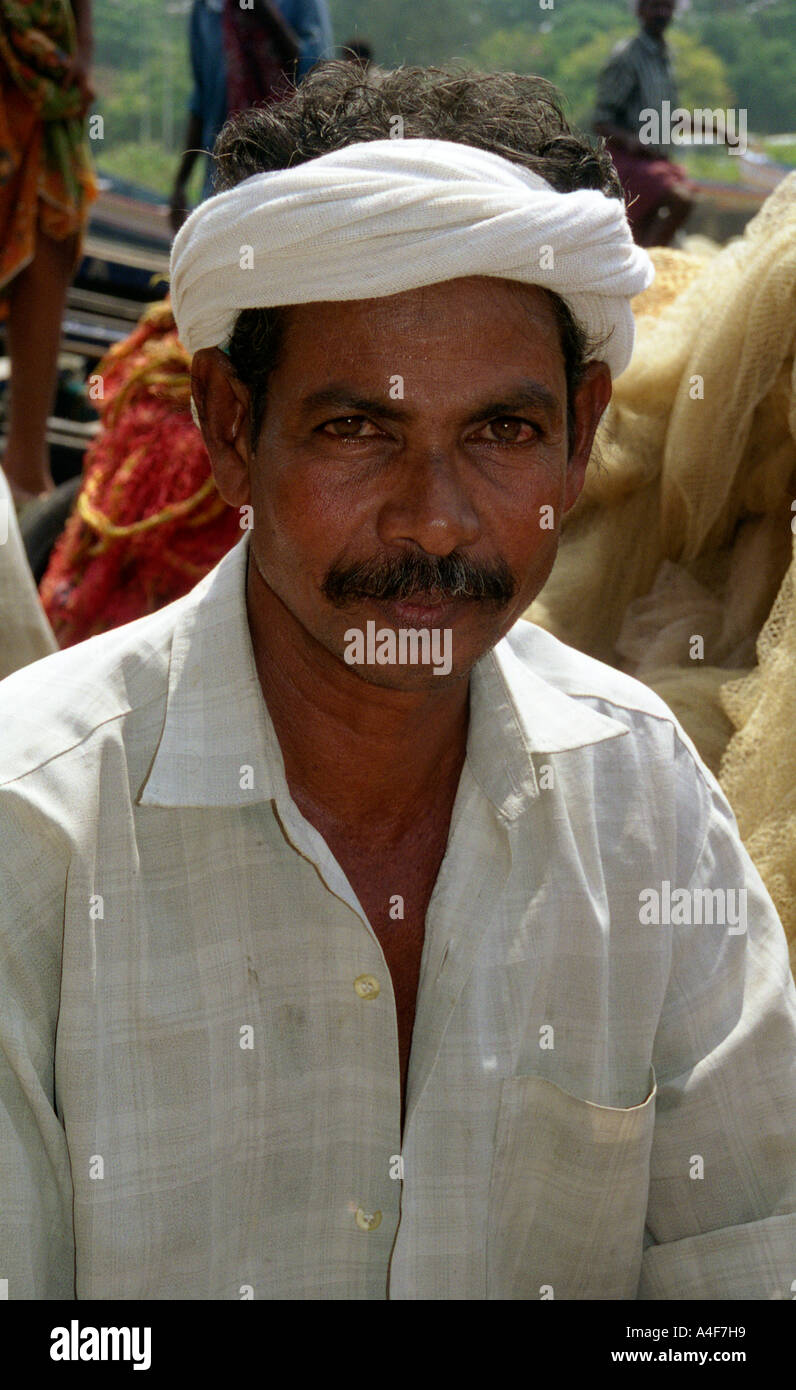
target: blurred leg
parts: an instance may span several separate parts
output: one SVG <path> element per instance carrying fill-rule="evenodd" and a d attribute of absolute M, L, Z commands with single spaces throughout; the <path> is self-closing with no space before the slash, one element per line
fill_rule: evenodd
<path fill-rule="evenodd" d="M 14 494 L 51 492 L 54 487 L 46 442 L 47 418 L 52 408 L 55 390 L 62 317 L 76 252 L 75 237 L 57 242 L 38 231 L 34 260 L 16 276 L 10 287 L 7 332 L 9 357 L 11 362 L 9 429 L 3 466 Z"/>
<path fill-rule="evenodd" d="M 652 213 L 636 230 L 636 239 L 639 245 L 647 247 L 652 246 L 668 246 L 676 233 L 686 220 L 693 206 L 693 201 L 687 193 L 673 188 L 665 196 L 659 205 Z"/>

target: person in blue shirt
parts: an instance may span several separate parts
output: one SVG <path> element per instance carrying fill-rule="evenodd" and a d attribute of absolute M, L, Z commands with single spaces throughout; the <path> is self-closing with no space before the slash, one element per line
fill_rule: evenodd
<path fill-rule="evenodd" d="M 186 189 L 197 158 L 205 151 L 205 174 L 201 195 L 202 201 L 212 193 L 213 165 L 209 153 L 231 109 L 228 94 L 224 11 L 250 11 L 252 19 L 268 37 L 283 59 L 286 71 L 298 82 L 320 58 L 333 56 L 333 38 L 327 0 L 251 0 L 243 7 L 238 0 L 194 0 L 190 18 L 189 35 L 193 88 L 189 104 L 189 116 L 184 149 L 170 198 L 170 219 L 173 232 L 177 231 L 187 215 Z M 262 99 L 268 100 L 269 93 L 263 90 Z"/>
<path fill-rule="evenodd" d="M 299 41 L 299 56 L 297 66 L 297 80 L 301 79 L 319 59 L 334 57 L 332 27 L 327 0 L 279 0 L 279 9 L 285 22 L 292 28 Z"/>

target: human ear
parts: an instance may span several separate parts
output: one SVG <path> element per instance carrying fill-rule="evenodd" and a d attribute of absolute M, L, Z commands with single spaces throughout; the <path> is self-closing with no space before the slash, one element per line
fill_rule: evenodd
<path fill-rule="evenodd" d="M 237 508 L 248 503 L 250 499 L 249 471 L 251 462 L 248 425 L 250 403 L 248 390 L 238 378 L 227 356 L 216 347 L 197 351 L 193 356 L 191 370 L 191 389 L 201 430 L 210 459 L 212 471 L 219 493 L 230 506 Z"/>
<path fill-rule="evenodd" d="M 574 398 L 574 429 L 572 438 L 569 442 L 570 450 L 567 468 L 564 508 L 565 513 L 573 506 L 581 492 L 598 424 L 611 398 L 612 388 L 610 370 L 604 362 L 594 361 L 587 364 Z"/>

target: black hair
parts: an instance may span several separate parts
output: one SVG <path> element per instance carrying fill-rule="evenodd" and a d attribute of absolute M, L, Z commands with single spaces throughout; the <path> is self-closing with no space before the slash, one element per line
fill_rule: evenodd
<path fill-rule="evenodd" d="M 216 191 L 226 189 L 257 173 L 288 168 L 353 143 L 390 138 L 400 115 L 403 138 L 436 138 L 486 149 L 538 173 L 559 193 L 592 188 L 621 201 L 622 187 L 603 141 L 596 144 L 571 129 L 562 111 L 558 91 L 544 79 L 527 74 L 474 72 L 455 68 L 404 67 L 380 73 L 374 82 L 359 64 L 339 59 L 317 65 L 288 99 L 234 115 L 221 131 L 214 150 Z M 277 365 L 288 309 L 260 307 L 239 312 L 227 350 L 234 369 L 251 394 L 251 443 L 256 444 L 266 406 L 269 376 Z M 589 359 L 600 345 L 590 341 L 564 301 L 548 290 L 559 325 L 566 377 L 568 434 L 571 442 L 574 424 L 573 399 Z"/>

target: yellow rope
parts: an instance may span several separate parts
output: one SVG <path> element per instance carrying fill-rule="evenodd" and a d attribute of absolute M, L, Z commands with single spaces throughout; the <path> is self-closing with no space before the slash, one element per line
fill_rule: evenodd
<path fill-rule="evenodd" d="M 136 522 L 122 525 L 113 522 L 94 505 L 93 498 L 96 493 L 99 479 L 89 476 L 78 497 L 77 508 L 82 519 L 99 534 L 107 539 L 116 539 L 146 532 L 166 523 L 184 518 L 215 491 L 215 483 L 212 473 L 197 491 L 185 500 L 167 505 L 159 512 Z M 134 453 L 124 464 L 124 473 L 129 474 L 139 461 L 141 453 Z M 122 482 L 121 469 L 116 481 Z"/>
<path fill-rule="evenodd" d="M 190 373 L 183 372 L 156 370 L 158 365 L 166 366 L 170 359 L 164 354 L 159 364 L 153 353 L 149 361 L 145 361 L 132 371 L 125 383 L 120 387 L 109 405 L 106 415 L 106 423 L 112 427 L 116 424 L 122 410 L 138 392 L 149 392 L 152 387 L 159 386 L 166 389 L 156 392 L 156 397 L 162 400 L 167 396 L 171 396 L 173 402 L 181 407 L 187 407 L 190 400 Z"/>
<path fill-rule="evenodd" d="M 123 525 L 113 522 L 96 504 L 97 493 L 103 481 L 99 476 L 88 474 L 78 497 L 77 510 L 82 520 L 104 539 L 91 551 L 101 554 L 109 541 L 142 534 L 173 521 L 184 520 L 191 527 L 205 525 L 223 512 L 227 505 L 218 493 L 211 473 L 195 494 L 183 500 L 169 504 L 160 511 L 139 521 Z M 115 394 L 106 412 L 105 425 L 112 427 L 132 398 L 155 388 L 155 398 L 170 398 L 173 404 L 185 408 L 190 400 L 190 357 L 176 338 L 169 335 L 166 339 L 149 339 L 135 349 L 142 358 Z M 166 300 L 149 306 L 141 321 L 167 333 L 175 328 L 170 303 Z M 144 453 L 143 449 L 132 453 L 111 479 L 110 497 L 123 496 L 125 484 L 136 468 Z M 113 345 L 100 367 L 100 373 L 114 368 L 119 359 L 130 355 L 129 342 Z M 201 567 L 197 567 L 197 574 L 205 573 Z"/>

